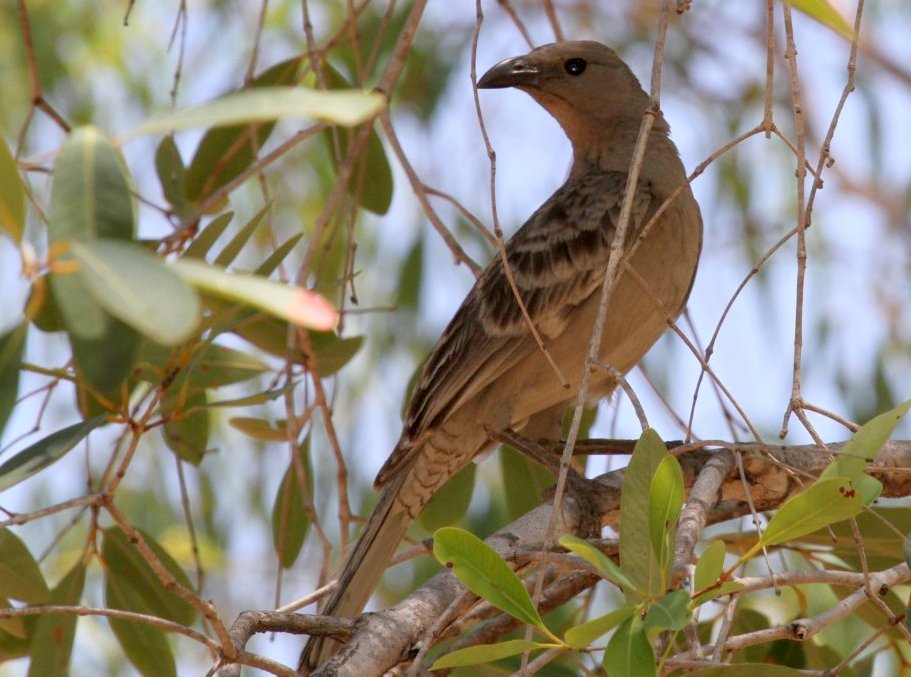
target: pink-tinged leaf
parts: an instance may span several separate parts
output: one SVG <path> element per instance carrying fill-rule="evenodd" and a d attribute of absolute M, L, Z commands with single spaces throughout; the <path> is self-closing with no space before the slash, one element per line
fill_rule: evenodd
<path fill-rule="evenodd" d="M 338 322 L 339 316 L 338 311 L 322 295 L 298 287 L 287 310 L 287 317 L 291 323 L 323 331 L 334 329 Z"/>

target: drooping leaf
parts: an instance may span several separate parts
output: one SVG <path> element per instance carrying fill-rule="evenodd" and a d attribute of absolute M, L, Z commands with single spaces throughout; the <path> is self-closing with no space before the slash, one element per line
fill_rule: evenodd
<path fill-rule="evenodd" d="M 623 606 L 604 615 L 568 629 L 565 634 L 564 641 L 572 648 L 576 650 L 583 649 L 628 619 L 637 610 L 633 606 Z"/>
<path fill-rule="evenodd" d="M 266 442 L 287 442 L 288 438 L 287 421 L 283 420 L 279 421 L 271 421 L 263 418 L 245 417 L 231 417 L 228 422 L 232 427 L 255 439 Z"/>
<path fill-rule="evenodd" d="M 0 337 L 0 438 L 7 422 L 13 410 L 18 395 L 20 367 L 25 347 L 28 325 L 25 321 Z M 0 492 L 2 489 L 2 466 L 0 466 Z"/>
<path fill-rule="evenodd" d="M 665 445 L 654 431 L 650 429 L 644 431 L 635 447 L 624 477 L 621 495 L 620 520 L 620 568 L 630 576 L 637 589 L 656 595 L 661 593 L 659 564 L 651 546 L 649 523 L 649 494 L 652 478 L 667 452 Z M 635 602 L 634 590 L 626 590 L 627 602 Z"/>
<path fill-rule="evenodd" d="M 196 261 L 183 259 L 172 263 L 174 270 L 194 286 L 210 294 L 257 308 L 295 325 L 325 331 L 334 328 L 338 320 L 338 312 L 320 295 L 297 286 L 289 286 L 250 274 L 230 273 L 222 269 Z"/>
<path fill-rule="evenodd" d="M 645 677 L 657 675 L 653 651 L 641 622 L 637 616 L 632 616 L 621 624 L 608 643 L 604 656 L 602 665 L 610 672 L 611 677 Z"/>
<path fill-rule="evenodd" d="M 496 607 L 523 622 L 546 631 L 542 620 L 522 582 L 502 558 L 488 545 L 471 533 L 452 527 L 446 527 L 435 532 L 433 550 L 435 558 L 442 564 L 450 569 L 464 586 Z"/>
<path fill-rule="evenodd" d="M 8 529 L 0 529 L 0 597 L 8 598 L 22 601 L 33 605 L 46 603 L 50 597 L 49 589 L 42 573 L 37 563 L 22 540 Z"/>
<path fill-rule="evenodd" d="M 173 653 L 163 631 L 153 626 L 110 617 L 108 621 L 126 656 L 141 674 L 147 677 L 176 677 L 177 672 Z M 129 579 L 116 569 L 108 568 L 105 572 L 105 603 L 111 608 L 134 611 L 142 609 L 142 613 L 151 613 L 139 592 Z"/>
<path fill-rule="evenodd" d="M 200 302 L 195 290 L 160 260 L 135 245 L 111 240 L 97 239 L 83 243 L 71 242 L 72 252 L 80 267 L 79 272 L 88 290 L 99 304 L 109 313 L 155 341 L 164 345 L 176 345 L 188 339 L 196 329 L 200 314 Z"/>
<path fill-rule="evenodd" d="M 53 286 L 50 282 L 50 276 L 44 276 L 35 280 L 31 289 L 29 298 L 26 305 L 28 317 L 37 328 L 46 333 L 60 332 L 66 329 L 63 316 L 53 291 Z"/>
<path fill-rule="evenodd" d="M 25 192 L 23 183 L 19 174 L 17 163 L 5 141 L 0 138 L 0 229 L 4 230 L 17 242 L 21 241 L 24 230 L 25 216 Z"/>
<path fill-rule="evenodd" d="M 105 329 L 99 337 L 83 338 L 70 332 L 69 337 L 73 353 L 77 382 L 77 399 L 80 412 L 84 418 L 90 418 L 114 410 L 118 410 L 130 394 L 123 388 L 132 371 L 142 338 L 135 330 L 119 320 L 105 315 Z"/>
<path fill-rule="evenodd" d="M 391 168 L 379 137 L 375 130 L 371 130 L 352 171 L 348 186 L 348 192 L 359 206 L 380 215 L 386 214 L 390 206 L 393 192 L 393 180 Z M 334 168 L 338 171 L 339 160 L 344 161 L 359 130 L 348 130 L 333 128 L 326 131 L 326 138 Z M 347 89 L 350 85 L 344 76 L 328 63 L 323 63 L 323 69 L 327 84 L 331 90 Z M 338 156 L 335 154 L 337 144 Z"/>
<path fill-rule="evenodd" d="M 30 651 L 29 677 L 43 677 L 47 675 L 61 675 L 66 674 L 70 659 L 78 616 L 74 615 L 55 615 L 47 614 L 37 618 L 31 638 Z M 86 565 L 80 561 L 71 569 L 51 592 L 49 602 L 53 605 L 74 606 L 78 604 L 82 596 L 85 581 Z"/>
<path fill-rule="evenodd" d="M 467 510 L 470 503 L 474 488 L 477 465 L 473 463 L 469 463 L 442 486 L 433 496 L 421 512 L 418 518 L 419 523 L 425 530 L 433 532 L 442 527 L 449 526 L 460 520 Z"/>
<path fill-rule="evenodd" d="M 252 354 L 211 343 L 204 344 L 201 349 L 195 350 L 188 356 L 151 342 L 145 341 L 142 346 L 137 361 L 139 377 L 153 383 L 159 382 L 166 376 L 165 369 L 169 372 L 179 366 L 188 388 L 193 390 L 205 388 L 217 388 L 249 380 L 266 372 L 269 368 L 264 362 Z"/>
<path fill-rule="evenodd" d="M 165 198 L 179 216 L 188 213 L 187 199 L 184 190 L 186 168 L 172 134 L 163 137 L 156 150 L 155 159 L 156 173 Z"/>
<path fill-rule="evenodd" d="M 189 625 L 194 622 L 197 612 L 192 606 L 172 592 L 168 590 L 136 547 L 118 526 L 103 530 L 101 554 L 106 574 L 106 582 L 114 581 L 119 600 L 128 606 L 115 605 L 107 600 L 111 607 L 157 615 L 183 625 Z M 140 532 L 145 542 L 168 572 L 187 590 L 193 587 L 184 571 L 162 547 L 146 533 Z M 121 583 L 128 591 L 121 590 Z"/>
<path fill-rule="evenodd" d="M 0 466 L 0 492 L 30 477 L 55 462 L 78 445 L 91 431 L 105 423 L 105 417 L 99 416 L 66 427 L 51 434 L 10 458 Z"/>
<path fill-rule="evenodd" d="M 488 663 L 538 649 L 546 649 L 554 646 L 550 644 L 545 644 L 527 640 L 518 639 L 489 644 L 478 645 L 456 650 L 446 654 L 434 662 L 430 669 L 434 671 Z"/>
<path fill-rule="evenodd" d="M 294 564 L 300 552 L 310 527 L 310 519 L 305 510 L 303 501 L 306 496 L 313 496 L 313 474 L 310 466 L 309 445 L 309 437 L 298 449 L 306 484 L 303 492 L 293 463 L 289 464 L 276 493 L 271 518 L 273 544 L 283 568 L 288 569 Z"/>

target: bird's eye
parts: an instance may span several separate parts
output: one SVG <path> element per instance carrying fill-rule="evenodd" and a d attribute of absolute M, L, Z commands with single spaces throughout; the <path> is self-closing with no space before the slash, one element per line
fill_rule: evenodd
<path fill-rule="evenodd" d="M 587 62 L 581 58 L 572 58 L 567 60 L 564 64 L 565 71 L 572 76 L 577 76 L 583 73 L 587 66 Z"/>

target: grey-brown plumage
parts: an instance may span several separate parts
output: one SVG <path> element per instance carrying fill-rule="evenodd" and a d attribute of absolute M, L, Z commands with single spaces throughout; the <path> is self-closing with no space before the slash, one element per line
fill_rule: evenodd
<path fill-rule="evenodd" d="M 494 66 L 477 84 L 482 88 L 516 87 L 528 93 L 559 122 L 573 146 L 573 164 L 566 183 L 531 216 L 506 245 L 507 258 L 523 301 L 552 358 L 570 385 L 565 388 L 536 344 L 507 282 L 499 256 L 486 268 L 430 354 L 413 395 L 399 442 L 375 480 L 381 498 L 340 576 L 338 588 L 321 612 L 348 617 L 359 615 L 408 527 L 439 486 L 489 446 L 486 430 L 516 430 L 574 404 L 577 395 L 637 136 L 649 99 L 630 70 L 611 49 L 597 42 L 579 41 L 547 45 Z M 599 358 L 622 373 L 634 366 L 666 328 L 666 316 L 677 317 L 691 289 L 701 245 L 702 222 L 666 122 L 659 113 L 651 133 L 635 196 L 625 249 L 627 253 L 653 215 L 679 187 L 684 186 L 630 255 L 629 262 L 651 289 L 647 294 L 630 274 L 622 275 L 612 291 Z M 311 641 L 301 658 L 302 669 L 322 662 L 338 645 Z M 605 395 L 614 385 L 601 370 L 592 376 L 592 394 Z"/>

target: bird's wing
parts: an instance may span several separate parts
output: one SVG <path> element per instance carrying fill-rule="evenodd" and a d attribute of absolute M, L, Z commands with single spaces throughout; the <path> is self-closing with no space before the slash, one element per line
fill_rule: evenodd
<path fill-rule="evenodd" d="M 601 287 L 627 180 L 627 173 L 593 170 L 584 176 L 571 178 L 529 218 L 506 245 L 507 258 L 517 287 L 530 316 L 545 341 L 558 337 L 569 325 L 573 309 Z M 381 486 L 408 461 L 423 436 L 441 424 L 446 418 L 537 347 L 505 275 L 500 257 L 496 257 L 482 274 L 429 355 L 411 399 L 400 442 L 377 476 L 376 485 Z M 641 182 L 636 193 L 629 231 L 634 236 L 654 208 L 650 186 Z"/>

